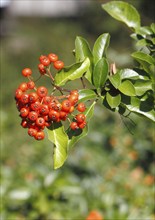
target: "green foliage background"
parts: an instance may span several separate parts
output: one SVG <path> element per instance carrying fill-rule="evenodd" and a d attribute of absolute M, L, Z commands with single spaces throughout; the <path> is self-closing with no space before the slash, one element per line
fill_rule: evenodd
<path fill-rule="evenodd" d="M 87 11 L 82 13 L 80 17 L 52 19 L 46 18 L 22 18 L 13 20 L 13 26 L 9 35 L 1 39 L 1 192 L 1 212 L 2 220 L 19 220 L 84 219 L 92 209 L 96 209 L 100 211 L 106 220 L 112 220 L 117 219 L 122 220 L 126 219 L 133 220 L 152 220 L 155 218 L 154 211 L 154 201 L 153 197 L 154 193 L 153 179 L 154 171 L 154 152 L 153 145 L 155 136 L 153 123 L 139 117 L 132 116 L 132 120 L 136 123 L 135 127 L 129 120 L 122 118 L 117 114 L 105 110 L 98 104 L 95 109 L 95 115 L 90 123 L 88 136 L 83 139 L 72 149 L 68 158 L 65 164 L 61 169 L 53 170 L 52 154 L 53 150 L 51 144 L 47 139 L 41 142 L 37 142 L 28 137 L 26 130 L 20 128 L 20 120 L 15 106 L 14 95 L 15 88 L 24 80 L 20 73 L 23 68 L 29 66 L 37 76 L 38 57 L 42 54 L 47 54 L 51 52 L 57 53 L 66 65 L 73 63 L 74 59 L 72 52 L 74 48 L 74 40 L 77 35 L 84 36 L 92 44 L 99 35 L 105 32 L 109 32 L 111 36 L 111 44 L 108 55 L 111 62 L 115 61 L 117 65 L 123 67 L 132 66 L 132 60 L 129 54 L 133 51 L 132 42 L 129 36 L 129 33 L 123 25 L 115 21 L 102 11 L 98 2 L 93 2 L 91 7 Z M 144 25 L 152 22 L 153 17 L 148 13 L 147 9 L 151 11 L 151 6 L 148 4 L 145 11 L 141 11 Z M 135 5 L 139 10 L 146 4 L 145 1 L 136 1 Z M 71 88 L 77 87 L 77 82 L 67 84 Z M 50 88 L 48 81 L 43 82 L 40 82 Z M 132 135 L 129 130 L 134 134 Z"/>

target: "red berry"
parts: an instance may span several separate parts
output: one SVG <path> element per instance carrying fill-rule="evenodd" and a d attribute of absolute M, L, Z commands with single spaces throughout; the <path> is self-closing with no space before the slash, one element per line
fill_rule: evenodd
<path fill-rule="evenodd" d="M 27 77 L 31 75 L 32 74 L 32 70 L 30 68 L 26 68 L 22 70 L 22 75 L 25 77 Z"/>
<path fill-rule="evenodd" d="M 75 117 L 78 123 L 81 123 L 85 121 L 86 117 L 85 115 L 81 113 L 81 114 L 76 115 L 76 117 Z"/>
<path fill-rule="evenodd" d="M 39 65 L 38 63 L 38 68 L 41 74 L 44 75 L 46 72 L 45 66 L 41 63 Z"/>
<path fill-rule="evenodd" d="M 45 122 L 45 126 L 48 127 L 52 126 L 51 125 L 51 122 Z"/>
<path fill-rule="evenodd" d="M 24 93 L 27 89 L 28 91 L 28 88 L 27 83 L 24 82 L 19 85 L 19 89 L 21 89 Z"/>
<path fill-rule="evenodd" d="M 30 111 L 32 112 L 29 112 L 28 117 L 31 121 L 36 121 L 36 120 L 38 117 L 38 113 L 34 111 Z"/>
<path fill-rule="evenodd" d="M 38 101 L 35 102 L 30 105 L 30 106 L 32 110 L 37 111 L 40 109 L 41 105 L 42 104 Z"/>
<path fill-rule="evenodd" d="M 41 127 L 44 126 L 45 122 L 45 119 L 41 117 L 38 117 L 36 120 L 36 125 Z"/>
<path fill-rule="evenodd" d="M 40 63 L 42 63 L 40 62 L 46 58 L 46 56 L 45 55 L 41 55 L 39 58 Z"/>
<path fill-rule="evenodd" d="M 76 95 L 70 95 L 68 99 L 71 103 L 73 105 L 75 105 L 78 101 L 78 96 Z"/>
<path fill-rule="evenodd" d="M 47 88 L 42 86 L 37 89 L 37 94 L 40 96 L 38 97 L 42 97 L 41 98 L 46 96 L 48 92 Z"/>
<path fill-rule="evenodd" d="M 38 98 L 38 97 L 37 93 L 33 92 L 29 94 L 29 102 L 32 103 L 36 102 Z"/>
<path fill-rule="evenodd" d="M 79 128 L 77 122 L 73 122 L 70 124 L 70 128 L 73 130 L 75 130 Z"/>
<path fill-rule="evenodd" d="M 29 113 L 29 109 L 28 108 L 24 108 L 24 107 L 20 109 L 20 116 L 22 117 L 26 117 Z"/>
<path fill-rule="evenodd" d="M 64 62 L 59 60 L 55 61 L 53 64 L 55 69 L 60 70 L 64 67 Z"/>
<path fill-rule="evenodd" d="M 27 104 L 22 103 L 20 100 L 18 102 L 17 100 L 16 106 L 19 111 L 20 111 L 21 108 L 26 107 Z"/>
<path fill-rule="evenodd" d="M 58 56 L 56 54 L 52 53 L 51 52 L 48 56 L 48 57 L 50 60 L 50 62 L 54 62 L 58 60 Z"/>
<path fill-rule="evenodd" d="M 86 125 L 87 124 L 86 121 L 81 122 L 83 123 L 78 123 L 79 128 L 83 129 Z"/>
<path fill-rule="evenodd" d="M 29 123 L 28 122 L 26 119 L 23 119 L 21 123 L 21 126 L 24 128 L 28 128 Z"/>
<path fill-rule="evenodd" d="M 42 104 L 40 108 L 39 113 L 43 115 L 47 115 L 49 112 L 49 110 L 48 105 Z"/>
<path fill-rule="evenodd" d="M 80 112 L 84 112 L 86 109 L 86 107 L 84 103 L 79 103 L 77 107 L 77 110 Z"/>
<path fill-rule="evenodd" d="M 48 121 L 50 120 L 48 115 L 46 115 L 44 116 L 43 117 L 46 122 L 50 122 Z"/>
<path fill-rule="evenodd" d="M 70 95 L 76 95 L 78 97 L 79 96 L 78 91 L 79 90 L 72 90 L 70 93 Z"/>
<path fill-rule="evenodd" d="M 16 99 L 20 99 L 23 93 L 21 89 L 17 89 L 15 92 L 15 97 Z"/>
<path fill-rule="evenodd" d="M 55 103 L 54 107 L 53 105 L 53 110 L 58 111 L 60 111 L 62 107 L 61 103 Z"/>
<path fill-rule="evenodd" d="M 68 114 L 66 112 L 62 111 L 59 112 L 60 118 L 61 120 L 65 121 L 67 117 Z"/>
<path fill-rule="evenodd" d="M 34 89 L 35 85 L 36 84 L 32 81 L 29 81 L 27 84 L 28 89 Z"/>
<path fill-rule="evenodd" d="M 64 100 L 62 103 L 62 111 L 64 111 L 68 113 L 71 107 L 71 102 L 68 100 Z"/>
<path fill-rule="evenodd" d="M 54 110 L 50 110 L 49 113 L 49 117 L 52 121 L 57 122 L 59 121 L 59 116 L 60 116 L 59 112 L 58 112 Z"/>
<path fill-rule="evenodd" d="M 51 101 L 48 105 L 49 109 L 51 109 L 52 110 L 53 108 L 53 111 L 56 105 L 55 101 Z"/>
<path fill-rule="evenodd" d="M 23 93 L 20 99 L 20 100 L 23 104 L 27 104 L 29 101 L 29 94 L 24 93 L 24 95 Z"/>
<path fill-rule="evenodd" d="M 35 136 L 34 136 L 36 140 L 43 140 L 45 136 L 44 132 L 42 131 L 38 131 Z"/>
<path fill-rule="evenodd" d="M 50 62 L 50 60 L 47 56 L 43 56 L 40 61 L 42 65 L 43 64 L 45 66 L 49 66 Z"/>
<path fill-rule="evenodd" d="M 49 104 L 52 100 L 53 99 L 49 96 L 45 96 L 44 98 L 43 96 L 43 103 L 45 104 Z"/>
<path fill-rule="evenodd" d="M 71 106 L 69 112 L 70 113 L 72 113 L 74 110 L 74 106 Z"/>
<path fill-rule="evenodd" d="M 29 128 L 28 130 L 28 134 L 33 137 L 35 137 L 37 133 L 37 130 L 33 128 Z"/>

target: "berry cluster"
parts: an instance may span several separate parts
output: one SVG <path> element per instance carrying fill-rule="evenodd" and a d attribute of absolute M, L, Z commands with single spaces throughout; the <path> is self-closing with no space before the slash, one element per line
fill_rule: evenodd
<path fill-rule="evenodd" d="M 60 60 L 58 60 L 58 56 L 56 54 L 52 53 L 48 54 L 48 56 L 44 55 L 41 55 L 39 59 L 40 63 L 38 64 L 38 68 L 40 72 L 40 73 L 44 75 L 46 72 L 47 67 L 49 67 L 51 63 L 52 65 L 53 63 L 53 67 L 57 70 L 61 70 L 64 66 L 64 62 Z"/>
<path fill-rule="evenodd" d="M 17 108 L 20 113 L 20 117 L 22 118 L 21 125 L 24 128 L 28 128 L 28 134 L 33 137 L 37 140 L 42 140 L 45 136 L 44 131 L 43 131 L 45 127 L 50 127 L 52 123 L 57 122 L 69 120 L 70 125 L 71 130 L 82 129 L 86 126 L 86 117 L 83 113 L 86 109 L 85 103 L 78 103 L 79 98 L 78 90 L 67 91 L 70 93 L 66 95 L 62 94 L 60 86 L 58 89 L 61 93 L 61 96 L 48 95 L 48 90 L 46 87 L 42 86 L 37 87 L 35 82 L 31 76 L 33 71 L 29 68 L 22 69 L 22 75 L 28 78 L 29 82 L 24 82 L 20 84 L 15 93 L 16 104 Z M 40 58 L 41 63 L 39 65 L 47 66 L 47 62 L 49 66 L 49 62 L 46 61 L 51 57 L 52 63 L 56 66 L 55 62 L 59 60 L 56 54 L 49 54 L 48 57 L 42 56 Z M 74 110 L 78 110 L 77 114 L 73 115 Z M 62 64 L 59 66 L 58 64 L 57 69 L 61 66 L 62 68 Z M 60 62 L 64 63 L 61 60 Z M 73 119 L 71 122 L 71 118 Z"/>

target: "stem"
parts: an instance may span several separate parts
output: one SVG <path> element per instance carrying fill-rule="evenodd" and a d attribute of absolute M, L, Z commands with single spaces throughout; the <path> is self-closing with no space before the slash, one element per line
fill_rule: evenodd
<path fill-rule="evenodd" d="M 81 79 L 82 85 L 85 90 L 86 86 L 84 82 L 83 77 L 79 78 Z"/>
<path fill-rule="evenodd" d="M 58 100 L 59 99 L 63 99 L 69 97 L 67 95 L 64 95 L 60 96 L 56 96 L 54 97 Z"/>
<path fill-rule="evenodd" d="M 55 85 L 52 81 L 52 84 L 55 88 L 61 92 L 63 91 L 68 92 L 70 92 L 70 90 L 64 88 L 60 88 L 62 87 Z"/>
<path fill-rule="evenodd" d="M 54 78 L 51 73 L 49 68 L 48 70 L 47 68 L 47 71 L 52 81 L 54 82 Z"/>
<path fill-rule="evenodd" d="M 71 121 L 70 118 L 67 118 L 67 119 L 71 125 Z"/>
<path fill-rule="evenodd" d="M 37 82 L 42 76 L 41 74 L 34 82 Z"/>

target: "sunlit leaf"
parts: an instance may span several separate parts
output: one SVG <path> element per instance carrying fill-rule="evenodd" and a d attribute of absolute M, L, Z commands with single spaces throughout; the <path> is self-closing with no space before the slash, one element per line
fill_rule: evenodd
<path fill-rule="evenodd" d="M 153 59 L 153 57 L 148 54 L 145 53 L 140 51 L 138 51 L 133 53 L 132 52 L 132 57 L 133 57 L 138 61 L 141 63 L 145 62 L 149 64 L 155 65 L 155 59 Z"/>
<path fill-rule="evenodd" d="M 153 32 L 151 28 L 152 27 L 146 26 L 142 26 L 144 27 L 140 27 L 140 28 L 136 30 L 136 33 L 144 37 L 147 37 L 145 36 L 149 35 L 153 34 Z"/>
<path fill-rule="evenodd" d="M 105 4 L 102 4 L 102 8 L 114 18 L 117 20 L 118 20 L 125 23 L 128 27 L 135 28 L 135 29 L 140 27 L 140 18 L 139 14 L 135 8 L 131 5 L 125 2 L 121 1 L 111 1 Z"/>
<path fill-rule="evenodd" d="M 75 42 L 75 51 L 76 61 L 78 62 L 83 61 L 87 56 L 90 60 L 92 58 L 92 54 L 88 43 L 87 40 L 79 36 L 77 36 Z"/>
<path fill-rule="evenodd" d="M 105 58 L 101 58 L 97 63 L 94 68 L 93 75 L 93 83 L 96 88 L 99 88 L 103 87 L 107 79 L 109 69 L 107 60 Z"/>
<path fill-rule="evenodd" d="M 107 33 L 103 33 L 105 34 L 100 35 L 97 39 L 95 43 L 93 48 L 94 64 L 96 64 L 102 57 L 106 57 L 106 52 L 108 45 L 109 47 L 110 35 Z"/>
<path fill-rule="evenodd" d="M 112 84 L 116 89 L 120 86 L 121 82 L 121 77 L 118 71 L 116 74 L 109 76 L 109 79 Z"/>
<path fill-rule="evenodd" d="M 153 103 L 153 99 L 152 97 L 148 97 L 146 100 L 142 101 L 139 98 L 135 97 L 124 97 L 123 102 L 123 103 L 129 111 L 139 114 L 146 117 L 147 118 L 155 122 L 155 113 Z"/>
<path fill-rule="evenodd" d="M 82 62 L 73 64 L 72 66 L 67 67 L 63 69 L 59 72 L 56 74 L 55 79 L 55 84 L 59 86 L 60 86 L 64 85 L 67 81 L 74 80 L 79 78 L 82 77 L 83 74 L 89 69 L 90 63 L 89 58 L 87 58 Z"/>
<path fill-rule="evenodd" d="M 67 151 L 68 141 L 68 137 L 64 130 L 64 128 L 61 122 L 56 122 L 58 123 L 52 123 L 49 129 L 48 130 L 47 128 L 48 138 L 52 143 L 54 143 L 54 169 L 56 169 L 62 166 L 65 161 L 67 157 Z"/>
<path fill-rule="evenodd" d="M 122 92 L 124 94 L 128 96 L 136 96 L 136 92 L 134 86 L 129 80 L 124 80 L 126 81 L 122 82 L 118 88 L 118 90 Z"/>
<path fill-rule="evenodd" d="M 119 76 L 120 74 L 121 79 L 127 79 L 138 80 L 136 79 L 148 80 L 149 79 L 148 76 L 144 75 L 141 75 L 137 72 L 131 69 L 125 68 L 127 69 L 121 69 L 119 72 Z"/>
<path fill-rule="evenodd" d="M 88 70 L 86 72 L 85 76 L 90 83 L 92 83 L 92 64 L 93 58 L 92 53 L 91 51 L 88 43 L 87 40 L 79 36 L 77 36 L 75 42 L 75 52 L 76 62 L 78 62 L 82 61 L 86 58 L 88 57 L 90 61 L 90 65 Z"/>
<path fill-rule="evenodd" d="M 107 102 L 111 108 L 116 108 L 118 105 L 119 107 L 119 105 L 121 101 L 121 95 L 119 94 L 115 96 L 112 96 L 108 91 L 106 94 L 106 98 Z"/>
<path fill-rule="evenodd" d="M 97 97 L 97 95 L 93 90 L 87 89 L 81 89 L 83 90 L 79 90 L 79 101 L 81 102 L 93 99 Z"/>
<path fill-rule="evenodd" d="M 136 91 L 136 95 L 139 96 L 143 95 L 144 93 L 148 91 L 153 89 L 152 86 L 152 82 L 150 80 L 146 81 L 141 80 L 137 80 L 134 84 L 134 85 Z"/>

